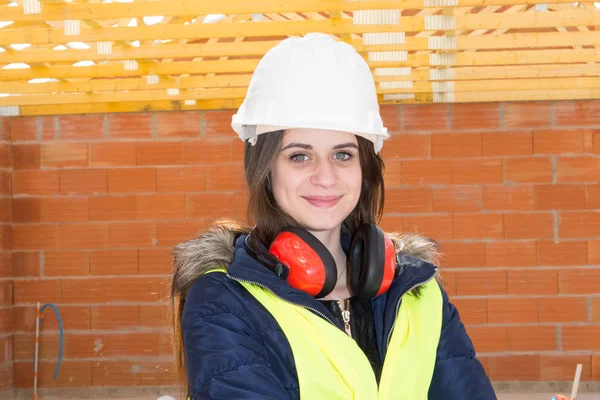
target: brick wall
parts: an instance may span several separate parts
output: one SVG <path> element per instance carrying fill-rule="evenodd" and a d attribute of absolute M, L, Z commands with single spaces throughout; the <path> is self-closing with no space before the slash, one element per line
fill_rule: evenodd
<path fill-rule="evenodd" d="M 44 321 L 41 351 L 41 386 L 93 386 L 162 385 L 171 383 L 167 293 L 172 245 L 192 237 L 216 216 L 243 216 L 245 207 L 241 164 L 242 145 L 229 128 L 231 111 L 11 118 L 13 167 L 12 220 L 14 283 L 14 386 L 30 387 L 36 302 L 57 304 L 63 316 L 65 331 L 65 356 L 58 382 L 51 382 L 58 348 L 57 322 L 50 311 Z M 600 102 L 578 102 L 427 105 L 382 108 L 387 125 L 396 135 L 384 145 L 383 155 L 387 161 L 385 229 L 423 232 L 441 241 L 445 255 L 442 266 L 448 289 L 459 309 L 483 362 L 493 381 L 548 381 L 572 379 L 576 362 L 584 365 L 582 380 L 600 379 L 600 183 Z"/>
<path fill-rule="evenodd" d="M 11 186 L 10 182 L 11 170 L 10 160 L 11 158 L 10 127 L 8 119 L 0 117 L 0 392 L 12 387 L 13 383 L 12 354 L 12 334 L 13 330 L 12 321 L 12 286 L 11 243 L 12 228 L 11 223 Z"/>

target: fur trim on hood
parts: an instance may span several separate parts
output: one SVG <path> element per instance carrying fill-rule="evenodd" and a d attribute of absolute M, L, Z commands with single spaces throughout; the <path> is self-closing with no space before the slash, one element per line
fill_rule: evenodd
<path fill-rule="evenodd" d="M 184 299 L 193 282 L 200 276 L 210 269 L 220 268 L 227 269 L 233 260 L 235 237 L 240 234 L 247 234 L 249 229 L 230 221 L 216 223 L 197 238 L 181 243 L 174 248 L 174 274 L 172 284 L 172 296 Z M 401 253 L 422 259 L 433 264 L 437 264 L 439 254 L 438 250 L 439 246 L 435 241 L 419 235 L 410 233 L 395 233 L 387 233 L 394 244 L 397 254 Z"/>

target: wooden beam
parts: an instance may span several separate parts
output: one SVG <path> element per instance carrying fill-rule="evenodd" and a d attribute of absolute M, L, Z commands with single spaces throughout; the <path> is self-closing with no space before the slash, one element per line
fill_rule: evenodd
<path fill-rule="evenodd" d="M 21 29 L 8 29 L 0 31 L 0 46 L 15 43 L 48 44 L 62 44 L 76 40 L 85 42 L 137 40 L 222 38 L 300 35 L 312 32 L 320 32 L 332 34 L 362 33 L 369 32 L 394 32 L 401 28 L 405 32 L 437 31 L 436 27 L 427 28 L 425 22 L 426 16 L 417 16 L 399 17 L 399 24 L 379 25 L 368 25 L 354 24 L 352 20 L 323 20 L 279 21 L 248 23 L 138 26 L 133 27 L 95 28 L 81 28 L 81 34 L 77 36 L 66 36 L 63 30 L 51 28 Z M 600 17 L 600 10 L 579 10 L 542 13 L 522 13 L 504 16 L 500 14 L 468 14 L 456 16 L 456 30 L 494 29 L 547 28 L 563 26 L 595 25 Z"/>
<path fill-rule="evenodd" d="M 189 0 L 149 1 L 137 1 L 133 3 L 102 3 L 98 4 L 82 3 L 56 4 L 43 4 L 41 14 L 24 14 L 22 7 L 10 7 L 0 5 L 0 14 L 4 20 L 31 22 L 36 21 L 52 21 L 68 19 L 80 20 L 93 19 L 137 18 L 149 15 L 178 16 L 183 15 L 275 13 L 282 12 L 352 11 L 357 10 L 392 9 L 418 9 L 427 8 L 423 0 L 389 0 L 367 1 L 325 0 L 298 0 L 278 1 L 266 0 L 217 2 Z M 432 5 L 433 8 L 444 7 L 476 7 L 496 5 L 545 4 L 569 3 L 573 0 L 459 0 L 453 5 L 449 4 Z"/>

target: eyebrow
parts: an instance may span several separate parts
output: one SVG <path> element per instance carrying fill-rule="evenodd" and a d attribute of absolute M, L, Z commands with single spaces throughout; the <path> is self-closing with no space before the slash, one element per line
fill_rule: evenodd
<path fill-rule="evenodd" d="M 308 144 L 300 143 L 294 143 L 294 142 L 289 144 L 280 150 L 282 151 L 287 149 L 296 147 L 305 149 L 310 150 L 314 147 L 313 146 Z M 358 149 L 358 147 L 355 143 L 349 142 L 340 144 L 334 146 L 333 149 L 351 148 L 355 148 Z"/>

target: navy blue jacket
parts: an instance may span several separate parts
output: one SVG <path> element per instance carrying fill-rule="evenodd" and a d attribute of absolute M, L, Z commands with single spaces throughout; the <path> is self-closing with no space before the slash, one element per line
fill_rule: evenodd
<path fill-rule="evenodd" d="M 340 330 L 344 329 L 324 306 L 312 296 L 291 287 L 248 254 L 243 241 L 244 236 L 240 236 L 235 243 L 233 258 L 226 273 L 211 273 L 197 277 L 188 291 L 182 317 L 182 326 L 191 399 L 299 399 L 299 389 L 294 359 L 289 342 L 274 318 L 236 279 L 254 282 L 270 289 L 277 295 L 291 302 L 314 309 L 327 316 Z M 480 362 L 476 359 L 473 345 L 465 330 L 456 308 L 449 301 L 443 288 L 443 316 L 442 329 L 434 372 L 429 391 L 429 400 L 457 400 L 462 399 L 495 400 L 494 390 Z M 403 256 L 401 273 L 395 278 L 389 290 L 372 301 L 379 352 L 383 360 L 386 353 L 386 340 L 395 318 L 397 305 L 404 293 L 432 279 L 438 269 L 433 265 L 417 257 Z M 415 363 L 420 360 L 406 360 Z"/>

